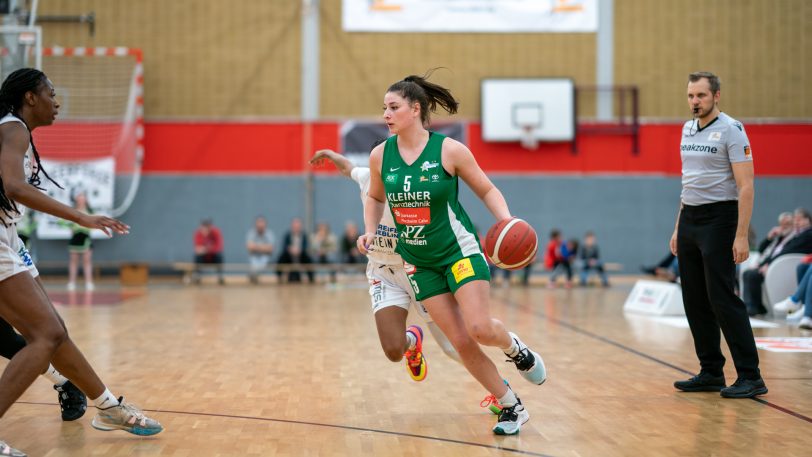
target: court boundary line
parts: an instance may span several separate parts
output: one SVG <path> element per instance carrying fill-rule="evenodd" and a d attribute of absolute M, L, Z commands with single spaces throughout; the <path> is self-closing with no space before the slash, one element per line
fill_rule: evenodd
<path fill-rule="evenodd" d="M 143 409 L 143 411 L 165 414 L 172 414 L 247 420 L 311 426 L 363 432 L 369 432 L 387 435 L 407 437 L 432 441 L 478 447 L 517 454 L 538 457 L 554 457 L 549 454 L 545 454 L 536 452 L 485 444 L 432 436 L 401 432 L 344 425 L 274 418 L 254 416 L 186 411 Z M 55 403 L 23 401 L 18 401 L 17 404 L 45 406 L 59 406 Z"/>
<path fill-rule="evenodd" d="M 498 300 L 509 306 L 525 310 L 543 319 L 573 331 L 616 347 L 633 354 L 689 375 L 694 375 L 694 373 L 688 370 L 615 341 L 608 338 L 581 328 L 573 324 L 549 316 L 543 312 L 535 310 L 514 300 L 497 297 Z M 756 402 L 770 407 L 780 412 L 784 413 L 812 424 L 812 418 L 776 404 L 764 399 L 754 397 L 749 399 Z"/>

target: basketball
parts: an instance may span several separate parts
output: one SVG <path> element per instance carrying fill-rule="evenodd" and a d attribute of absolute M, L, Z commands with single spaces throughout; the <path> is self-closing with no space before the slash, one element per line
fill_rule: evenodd
<path fill-rule="evenodd" d="M 535 230 L 525 221 L 519 218 L 513 218 L 501 220 L 491 227 L 487 233 L 485 240 L 485 253 L 497 267 L 509 270 L 514 270 L 523 268 L 532 262 L 535 258 L 538 246 L 538 240 Z"/>

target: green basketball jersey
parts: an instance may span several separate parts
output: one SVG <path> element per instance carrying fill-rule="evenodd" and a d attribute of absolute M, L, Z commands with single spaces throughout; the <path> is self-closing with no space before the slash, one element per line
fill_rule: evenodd
<path fill-rule="evenodd" d="M 397 136 L 392 136 L 386 141 L 383 155 L 381 172 L 387 199 L 399 236 L 397 251 L 407 262 L 417 266 L 443 266 L 467 256 L 481 253 L 478 237 L 468 216 L 458 201 L 458 177 L 449 175 L 443 168 L 441 160 L 442 143 L 446 137 L 431 131 L 428 143 L 415 162 L 409 166 L 404 162 L 397 147 Z"/>

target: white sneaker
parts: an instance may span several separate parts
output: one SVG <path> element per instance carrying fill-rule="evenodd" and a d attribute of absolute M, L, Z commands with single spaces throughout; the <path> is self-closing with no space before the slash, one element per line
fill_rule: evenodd
<path fill-rule="evenodd" d="M 811 317 L 806 316 L 802 317 L 799 324 L 799 328 L 802 329 L 808 330 L 812 330 L 812 317 Z"/>
<path fill-rule="evenodd" d="M 791 314 L 802 306 L 798 303 L 794 302 L 791 297 L 787 297 L 787 298 L 773 305 L 773 311 L 777 313 L 782 313 Z"/>
<path fill-rule="evenodd" d="M 499 435 L 513 435 L 518 434 L 522 425 L 528 421 L 530 417 L 529 414 L 517 397 L 517 403 L 512 406 L 503 406 L 498 418 L 498 422 L 493 429 L 494 434 Z"/>
<path fill-rule="evenodd" d="M 95 290 L 95 287 L 93 282 L 87 282 L 85 286 L 85 290 L 87 291 L 91 291 Z"/>
<path fill-rule="evenodd" d="M 23 453 L 23 452 L 13 448 L 6 443 L 0 440 L 0 455 L 4 456 L 19 457 L 27 457 L 27 454 Z"/>
<path fill-rule="evenodd" d="M 162 431 L 163 427 L 159 422 L 144 415 L 142 411 L 135 406 L 125 402 L 123 397 L 119 397 L 119 405 L 104 409 L 100 409 L 90 424 L 95 428 L 102 431 L 123 430 L 136 435 L 144 436 L 148 436 L 156 434 Z"/>
<path fill-rule="evenodd" d="M 791 313 L 786 315 L 786 320 L 791 322 L 794 321 L 799 321 L 804 315 L 804 307 L 800 307 L 799 309 Z"/>
<path fill-rule="evenodd" d="M 517 354 L 513 356 L 506 354 L 514 364 L 524 378 L 533 384 L 540 385 L 545 382 L 547 377 L 546 370 L 543 360 L 539 354 L 531 350 L 513 333 L 509 332 L 510 337 L 516 342 L 519 350 Z"/>
<path fill-rule="evenodd" d="M 73 282 L 69 282 L 67 285 L 67 291 L 75 291 L 76 289 L 76 284 Z"/>

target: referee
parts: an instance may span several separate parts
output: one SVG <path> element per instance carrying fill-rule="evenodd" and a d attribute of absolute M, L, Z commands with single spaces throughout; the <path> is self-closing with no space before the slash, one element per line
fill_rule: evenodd
<path fill-rule="evenodd" d="M 678 258 L 684 305 L 701 369 L 699 374 L 687 380 L 673 383 L 677 389 L 688 392 L 707 391 L 720 391 L 722 398 L 748 398 L 767 393 L 768 389 L 760 375 L 758 355 L 745 304 L 734 292 L 735 266 L 749 257 L 748 232 L 754 197 L 752 152 L 742 124 L 719 110 L 720 80 L 714 73 L 698 72 L 689 75 L 687 98 L 694 119 L 684 124 L 681 138 L 682 182 L 681 203 L 674 233 L 670 241 L 670 249 Z M 727 388 L 723 370 L 725 359 L 721 351 L 720 328 L 728 344 L 737 373 L 737 380 Z"/>

